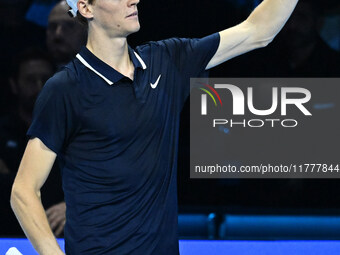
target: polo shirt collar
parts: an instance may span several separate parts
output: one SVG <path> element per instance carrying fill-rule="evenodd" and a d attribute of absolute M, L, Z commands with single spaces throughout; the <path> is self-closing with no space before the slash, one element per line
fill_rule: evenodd
<path fill-rule="evenodd" d="M 125 76 L 120 73 L 97 57 L 89 50 L 84 46 L 83 46 L 79 54 L 76 55 L 80 62 L 103 79 L 106 82 L 110 85 L 112 85 L 117 82 Z M 140 68 L 145 70 L 147 67 L 141 57 L 128 45 L 128 52 L 131 59 L 135 68 Z"/>

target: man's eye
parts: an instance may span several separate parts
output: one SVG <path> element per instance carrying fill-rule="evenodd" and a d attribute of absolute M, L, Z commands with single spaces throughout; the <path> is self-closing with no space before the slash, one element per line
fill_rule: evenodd
<path fill-rule="evenodd" d="M 55 31 L 57 27 L 57 25 L 53 23 L 50 23 L 48 26 L 48 30 L 51 31 Z"/>

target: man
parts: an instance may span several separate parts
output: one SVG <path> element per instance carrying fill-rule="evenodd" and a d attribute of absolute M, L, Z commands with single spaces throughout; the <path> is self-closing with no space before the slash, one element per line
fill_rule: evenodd
<path fill-rule="evenodd" d="M 49 15 L 47 31 L 46 36 L 47 47 L 49 52 L 52 56 L 58 67 L 60 67 L 66 64 L 75 57 L 76 54 L 78 53 L 82 46 L 86 44 L 86 40 L 87 34 L 86 27 L 81 24 L 80 22 L 73 18 L 67 13 L 69 8 L 65 0 L 63 0 L 56 4 Z"/>
<path fill-rule="evenodd" d="M 280 30 L 292 12 L 298 0 L 265 0 L 242 24 L 201 39 L 171 39 L 149 43 L 132 50 L 127 44 L 126 36 L 140 29 L 137 8 L 138 0 L 79 0 L 70 2 L 73 14 L 78 13 L 88 21 L 88 42 L 76 58 L 47 82 L 36 103 L 33 122 L 28 132 L 30 138 L 12 190 L 11 204 L 27 236 L 40 254 L 63 254 L 50 229 L 40 202 L 40 190 L 57 155 L 61 164 L 66 205 L 65 248 L 67 254 L 178 254 L 176 169 L 179 117 L 184 101 L 189 94 L 189 78 L 200 76 L 204 71 L 245 52 L 267 45 Z"/>

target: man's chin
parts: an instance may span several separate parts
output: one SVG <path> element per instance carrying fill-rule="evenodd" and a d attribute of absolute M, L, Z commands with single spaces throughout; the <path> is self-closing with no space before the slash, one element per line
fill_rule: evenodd
<path fill-rule="evenodd" d="M 139 26 L 135 28 L 130 30 L 130 32 L 129 30 L 126 36 L 133 34 L 139 31 L 140 29 L 140 25 L 137 25 Z"/>
<path fill-rule="evenodd" d="M 131 29 L 133 32 L 132 33 L 138 32 L 140 29 L 140 24 L 138 20 L 134 27 L 131 28 Z"/>

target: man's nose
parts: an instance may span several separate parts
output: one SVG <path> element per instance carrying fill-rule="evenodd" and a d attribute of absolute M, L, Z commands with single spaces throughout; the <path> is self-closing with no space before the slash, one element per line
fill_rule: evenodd
<path fill-rule="evenodd" d="M 39 92 L 42 88 L 45 82 L 43 79 L 44 78 L 39 78 L 36 83 L 36 86 L 38 87 L 36 87 Z"/>
<path fill-rule="evenodd" d="M 30 90 L 31 94 L 36 94 L 40 92 L 45 82 L 42 77 L 37 77 L 34 81 L 34 83 L 30 86 Z"/>
<path fill-rule="evenodd" d="M 128 0 L 128 6 L 130 7 L 136 5 L 141 1 L 139 0 Z"/>
<path fill-rule="evenodd" d="M 63 28 L 62 25 L 57 25 L 55 31 L 55 35 L 60 36 L 61 36 L 63 32 Z"/>

